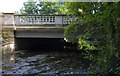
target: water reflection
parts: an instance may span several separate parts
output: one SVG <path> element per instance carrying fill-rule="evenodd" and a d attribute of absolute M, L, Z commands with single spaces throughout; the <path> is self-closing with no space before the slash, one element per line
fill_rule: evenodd
<path fill-rule="evenodd" d="M 83 55 L 82 57 L 81 52 L 73 51 L 73 50 L 71 51 L 67 49 L 61 50 L 50 51 L 40 50 L 29 51 L 25 50 L 14 51 L 14 47 L 13 49 L 14 44 L 10 44 L 10 45 L 3 47 L 3 73 L 6 74 L 39 74 L 43 73 L 43 74 L 47 73 L 51 74 L 58 73 L 62 73 L 79 74 L 87 74 L 88 72 L 89 65 L 89 61 L 83 58 Z"/>

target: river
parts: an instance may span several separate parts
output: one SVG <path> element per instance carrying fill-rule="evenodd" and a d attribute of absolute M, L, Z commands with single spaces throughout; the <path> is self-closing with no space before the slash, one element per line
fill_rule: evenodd
<path fill-rule="evenodd" d="M 64 50 L 31 50 L 33 51 L 27 50 L 20 50 L 14 51 L 14 49 L 13 44 L 10 44 L 3 46 L 2 51 L 3 52 L 2 55 L 3 56 L 2 63 L 2 73 L 5 74 L 36 74 L 34 75 L 41 74 L 89 74 L 89 69 L 90 61 L 84 58 L 84 55 L 83 57 L 82 52 L 75 49 L 67 48 L 62 49 Z"/>

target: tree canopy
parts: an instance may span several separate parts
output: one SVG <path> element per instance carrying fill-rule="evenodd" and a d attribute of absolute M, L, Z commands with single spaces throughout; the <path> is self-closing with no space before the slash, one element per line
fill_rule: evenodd
<path fill-rule="evenodd" d="M 119 56 L 120 54 L 120 28 L 119 23 L 120 25 L 119 17 L 120 19 L 120 12 L 119 14 L 120 8 L 120 2 L 108 2 L 110 3 L 104 2 L 84 2 L 72 2 L 74 3 L 67 2 L 66 5 L 68 10 L 68 14 L 72 14 L 74 16 L 80 17 L 81 19 L 81 21 L 77 21 L 77 22 L 70 25 L 66 28 L 65 33 L 65 35 L 69 38 L 67 39 L 73 41 L 78 40 L 79 44 L 79 49 L 87 50 L 86 51 L 85 55 L 87 56 L 85 57 L 90 59 L 92 63 L 91 64 L 92 71 L 91 73 L 109 74 L 116 74 L 120 73 L 120 63 L 117 62 L 120 60 Z M 98 54 L 97 55 L 90 52 L 90 50 L 98 50 Z"/>
<path fill-rule="evenodd" d="M 23 3 L 23 5 L 24 6 L 21 10 L 20 8 L 20 13 L 23 14 L 38 14 L 38 10 L 39 10 L 37 5 L 36 2 L 27 2 Z"/>
<path fill-rule="evenodd" d="M 49 15 L 56 14 L 61 14 L 60 7 L 62 7 L 63 4 L 64 6 L 64 2 L 26 2 L 23 4 L 23 8 L 20 10 L 21 14 L 38 14 L 42 15 L 44 14 L 47 15 L 45 14 Z"/>

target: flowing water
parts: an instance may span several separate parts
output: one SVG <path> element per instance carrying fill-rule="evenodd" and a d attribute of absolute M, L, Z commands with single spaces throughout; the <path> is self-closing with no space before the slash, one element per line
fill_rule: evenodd
<path fill-rule="evenodd" d="M 27 50 L 20 50 L 14 51 L 14 49 L 13 44 L 9 44 L 9 45 L 4 46 L 2 52 L 3 52 L 2 67 L 2 73 L 5 74 L 59 74 L 57 73 L 64 74 L 89 74 L 89 71 L 88 73 L 90 63 L 89 60 L 83 58 L 85 57 L 81 54 L 83 53 L 74 49 L 69 48 L 65 48 L 62 50 L 31 50 L 33 51 Z"/>

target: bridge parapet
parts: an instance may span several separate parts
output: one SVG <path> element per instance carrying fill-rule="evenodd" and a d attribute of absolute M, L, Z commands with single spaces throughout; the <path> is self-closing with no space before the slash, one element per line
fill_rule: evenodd
<path fill-rule="evenodd" d="M 13 13 L 2 13 L 5 15 L 1 16 L 0 17 L 1 19 L 2 17 L 2 24 L 5 25 L 12 25 L 10 24 L 14 25 L 12 24 L 19 25 L 24 25 L 29 24 L 27 25 L 34 24 L 53 24 L 57 25 L 61 24 L 59 25 L 67 24 L 71 24 L 71 23 L 76 21 L 78 19 L 72 16 L 60 15 L 16 15 Z"/>

